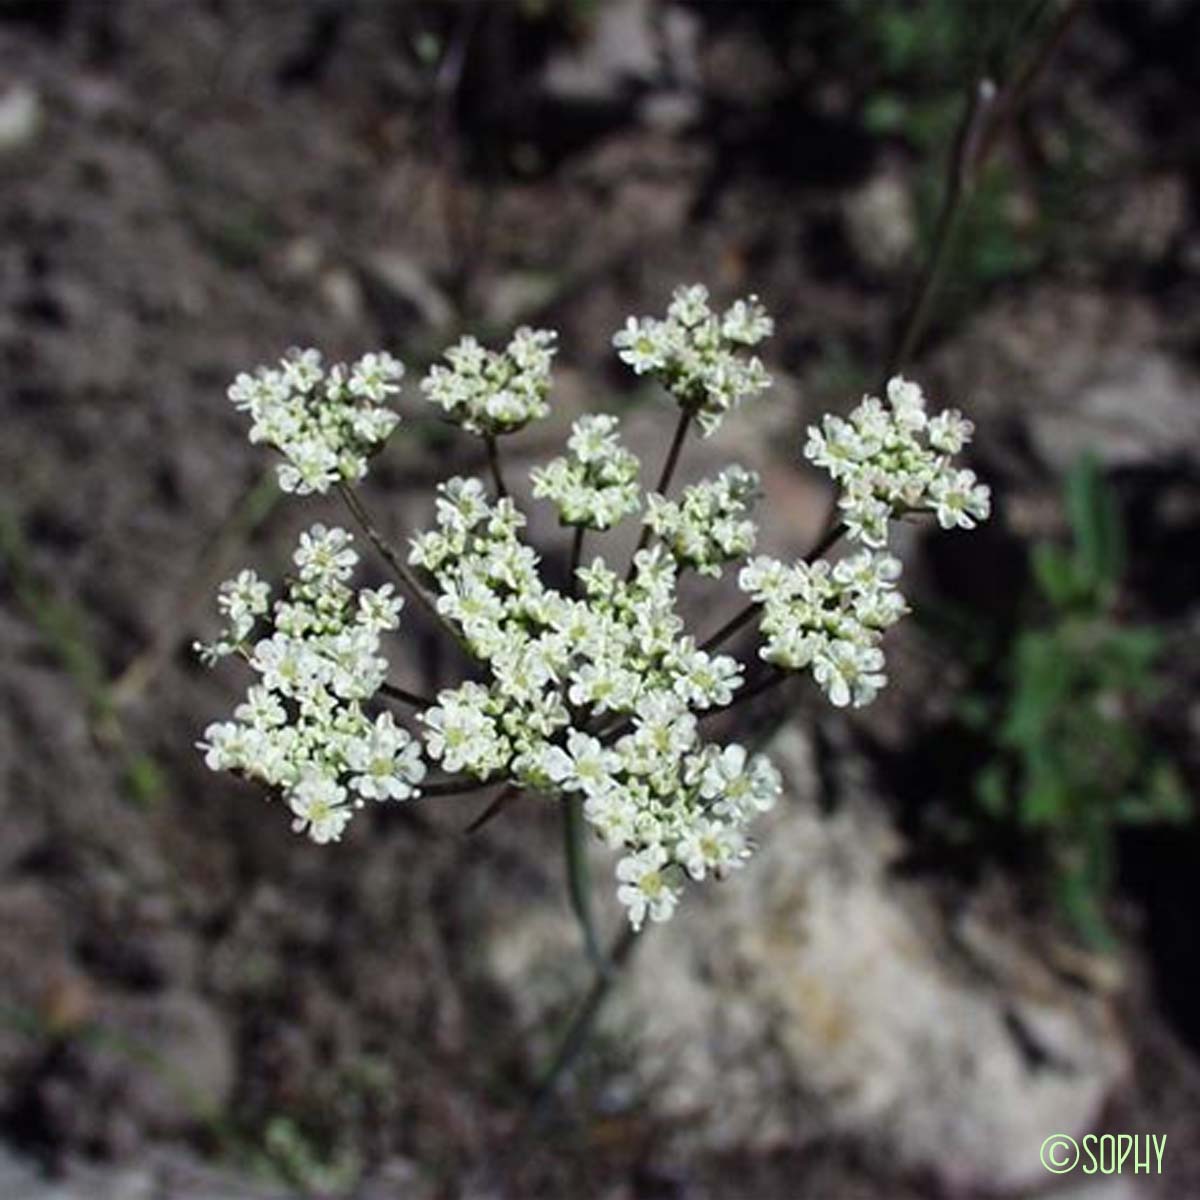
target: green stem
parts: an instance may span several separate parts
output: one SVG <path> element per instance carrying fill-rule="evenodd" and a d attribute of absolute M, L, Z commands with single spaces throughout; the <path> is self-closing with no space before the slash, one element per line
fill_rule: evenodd
<path fill-rule="evenodd" d="M 626 963 L 640 939 L 639 932 L 627 924 L 610 949 L 607 960 L 609 968 L 607 972 L 598 972 L 589 991 L 572 1019 L 558 1048 L 539 1084 L 530 1106 L 530 1115 L 534 1119 L 553 1095 L 564 1074 L 569 1070 L 586 1044 L 598 1016 L 620 970 Z"/>
<path fill-rule="evenodd" d="M 729 712 L 744 703 L 780 685 L 792 677 L 790 673 L 777 667 L 772 667 L 759 675 L 753 682 L 745 684 L 728 704 L 708 709 L 698 714 L 698 719 L 702 721 Z"/>
<path fill-rule="evenodd" d="M 423 797 L 440 796 L 449 796 L 466 794 L 496 786 L 501 781 L 494 778 L 485 780 L 480 780 L 465 776 L 437 780 L 432 783 L 420 785 L 420 792 Z"/>
<path fill-rule="evenodd" d="M 587 825 L 584 817 L 582 798 L 576 794 L 568 794 L 563 797 L 563 845 L 569 895 L 572 909 L 580 927 L 586 952 L 596 970 L 602 975 L 607 975 L 611 969 L 599 943 L 592 914 L 590 876 L 587 860 Z"/>

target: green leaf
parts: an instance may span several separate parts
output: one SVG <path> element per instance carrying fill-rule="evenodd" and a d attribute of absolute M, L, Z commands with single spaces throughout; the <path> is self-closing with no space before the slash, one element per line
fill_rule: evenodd
<path fill-rule="evenodd" d="M 1066 486 L 1067 509 L 1074 537 L 1076 562 L 1081 576 L 1102 600 L 1114 590 L 1124 571 L 1124 534 L 1115 497 L 1104 479 L 1096 458 L 1090 453 L 1085 453 L 1069 473 Z"/>
<path fill-rule="evenodd" d="M 1057 547 L 1047 541 L 1034 544 L 1031 553 L 1031 564 L 1035 580 L 1046 599 L 1055 607 L 1067 609 L 1078 600 L 1081 590 L 1073 559 Z"/>

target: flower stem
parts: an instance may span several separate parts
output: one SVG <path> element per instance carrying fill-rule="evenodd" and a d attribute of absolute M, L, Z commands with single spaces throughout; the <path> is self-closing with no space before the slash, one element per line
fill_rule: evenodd
<path fill-rule="evenodd" d="M 420 786 L 420 792 L 423 797 L 437 796 L 443 797 L 470 793 L 496 786 L 501 780 L 494 778 L 480 780 L 467 776 L 458 776 L 439 780 Z"/>
<path fill-rule="evenodd" d="M 530 1105 L 530 1116 L 535 1118 L 554 1093 L 564 1074 L 569 1070 L 584 1047 L 620 969 L 624 966 L 639 941 L 639 932 L 627 924 L 614 942 L 607 957 L 608 972 L 598 972 L 589 991 L 572 1019 L 556 1052 L 541 1080 Z"/>
<path fill-rule="evenodd" d="M 500 791 L 496 797 L 490 802 L 482 812 L 467 825 L 465 832 L 469 834 L 474 833 L 488 823 L 495 817 L 507 806 L 509 802 L 519 794 L 519 790 L 516 786 L 510 785 Z"/>
<path fill-rule="evenodd" d="M 363 532 L 412 596 L 438 624 L 445 626 L 445 622 L 438 612 L 433 599 L 400 556 L 378 531 L 357 494 L 348 484 L 340 483 L 338 489 L 348 509 Z M 456 642 L 459 636 L 451 630 Z"/>
<path fill-rule="evenodd" d="M 574 598 L 577 591 L 577 572 L 580 565 L 585 534 L 586 530 L 585 526 L 580 525 L 575 527 L 570 555 L 567 585 L 567 594 L 569 598 Z"/>
<path fill-rule="evenodd" d="M 708 709 L 698 714 L 698 719 L 702 721 L 728 712 L 746 702 L 782 684 L 791 677 L 791 673 L 776 667 L 771 667 L 738 691 L 730 702 L 724 705 Z"/>
<path fill-rule="evenodd" d="M 666 496 L 677 465 L 685 438 L 693 417 L 692 410 L 684 408 L 681 413 L 656 489 L 657 494 Z M 644 523 L 634 556 L 648 545 L 651 535 L 651 528 Z M 635 564 L 631 561 L 626 577 L 626 583 L 633 579 Z"/>
<path fill-rule="evenodd" d="M 498 499 L 503 499 L 509 495 L 503 476 L 497 442 L 494 435 L 485 435 L 485 441 L 489 466 L 497 493 Z"/>
<path fill-rule="evenodd" d="M 751 602 L 737 613 L 700 646 L 701 650 L 708 652 L 721 645 L 757 616 L 762 606 L 757 602 Z M 831 522 L 826 531 L 815 545 L 805 554 L 803 561 L 810 565 L 834 546 L 846 532 L 845 527 L 838 522 Z"/>
<path fill-rule="evenodd" d="M 379 689 L 380 694 L 404 704 L 410 707 L 423 709 L 435 706 L 436 701 L 432 699 L 384 681 Z"/>
<path fill-rule="evenodd" d="M 572 909 L 579 924 L 587 954 L 596 970 L 602 975 L 607 975 L 611 968 L 599 943 L 592 912 L 590 878 L 587 860 L 587 831 L 581 796 L 569 794 L 563 797 L 563 845 L 569 895 Z"/>

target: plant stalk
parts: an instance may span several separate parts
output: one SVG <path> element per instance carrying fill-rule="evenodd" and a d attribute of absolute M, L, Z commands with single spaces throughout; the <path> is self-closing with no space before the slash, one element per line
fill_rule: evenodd
<path fill-rule="evenodd" d="M 568 794 L 563 797 L 563 844 L 569 897 L 572 909 L 580 928 L 586 953 L 599 975 L 606 976 L 612 971 L 597 937 L 592 909 L 590 875 L 587 860 L 587 826 L 583 811 L 583 799 L 577 794 Z"/>

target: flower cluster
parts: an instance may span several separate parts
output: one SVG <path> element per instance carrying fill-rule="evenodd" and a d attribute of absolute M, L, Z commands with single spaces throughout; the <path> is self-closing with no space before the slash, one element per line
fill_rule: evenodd
<path fill-rule="evenodd" d="M 355 592 L 349 584 L 357 559 L 349 533 L 316 525 L 302 535 L 282 598 L 248 569 L 221 585 L 217 599 L 227 627 L 199 653 L 208 662 L 240 654 L 258 677 L 231 720 L 210 725 L 200 745 L 210 768 L 239 771 L 281 791 L 297 829 L 320 843 L 339 839 L 356 804 L 417 796 L 430 760 L 446 774 L 427 793 L 483 783 L 546 793 L 579 808 L 590 827 L 616 854 L 617 893 L 634 927 L 671 916 L 687 881 L 725 875 L 749 856 L 748 825 L 781 794 L 781 777 L 767 758 L 703 736 L 704 722 L 786 672 L 808 671 L 834 706 L 865 705 L 885 684 L 882 636 L 908 609 L 896 586 L 901 564 L 884 551 L 890 519 L 915 510 L 933 511 L 942 525 L 969 528 L 989 512 L 988 490 L 951 461 L 973 430 L 954 410 L 929 417 L 919 387 L 897 378 L 888 386 L 887 405 L 868 396 L 846 421 L 832 416 L 811 431 L 805 453 L 840 485 L 844 529 L 866 547 L 835 560 L 813 556 L 793 563 L 753 557 L 758 476 L 736 465 L 671 497 L 670 479 L 688 422 L 682 421 L 657 493 L 642 497 L 639 460 L 619 443 L 615 416 L 588 416 L 575 421 L 564 455 L 531 472 L 533 495 L 552 501 L 565 525 L 604 531 L 644 507 L 643 534 L 627 571 L 599 557 L 579 566 L 563 592 L 544 584 L 537 552 L 522 538 L 527 520 L 513 498 L 491 496 L 479 478 L 452 478 L 437 486 L 434 526 L 412 538 L 407 560 L 387 552 L 388 564 L 477 663 L 476 677 L 440 690 L 432 702 L 386 684 L 381 634 L 398 626 L 401 602 L 389 587 Z M 397 388 L 402 368 L 387 355 L 367 355 L 352 367 L 323 368 L 315 351 L 295 352 L 277 369 L 239 377 L 230 394 L 255 420 L 251 436 L 283 451 L 282 484 L 291 491 L 318 491 L 362 476 L 368 454 L 396 423 L 383 401 Z M 661 381 L 706 434 L 715 431 L 727 411 L 768 385 L 761 362 L 746 352 L 771 332 L 771 320 L 752 297 L 717 315 L 699 286 L 677 290 L 664 320 L 631 318 L 613 342 L 626 364 Z M 494 439 L 546 414 L 554 333 L 521 329 L 500 353 L 464 337 L 424 379 L 422 389 L 455 423 L 488 440 L 498 490 L 503 492 Z M 686 569 L 714 577 L 734 561 L 749 604 L 702 647 L 688 631 L 677 605 L 678 579 Z M 717 647 L 757 614 L 762 664 L 745 664 Z M 408 704 L 415 734 L 373 707 L 389 697 Z M 347 492 L 350 510 L 377 540 L 359 500 Z"/>
<path fill-rule="evenodd" d="M 809 668 L 831 703 L 838 707 L 867 705 L 886 683 L 883 651 L 878 647 L 884 631 L 909 611 L 895 584 L 901 569 L 898 559 L 865 549 L 832 565 L 827 560 L 789 565 L 767 557 L 754 558 L 741 572 L 738 585 L 763 607 L 760 628 L 765 640 L 760 657 L 782 669 L 794 671 Z"/>
<path fill-rule="evenodd" d="M 953 408 L 929 417 L 920 386 L 897 376 L 887 384 L 887 404 L 867 395 L 847 419 L 826 414 L 820 427 L 809 427 L 804 456 L 828 472 L 842 490 L 839 502 L 847 535 L 872 547 L 886 546 L 890 519 L 915 511 L 933 511 L 942 528 L 972 528 L 990 514 L 990 492 L 970 470 L 957 469 L 952 460 L 970 441 L 974 425 Z"/>
<path fill-rule="evenodd" d="M 620 358 L 639 375 L 649 374 L 665 386 L 684 410 L 694 413 L 706 437 L 718 429 L 725 415 L 745 399 L 765 391 L 771 380 L 758 356 L 745 356 L 744 351 L 765 339 L 773 330 L 773 322 L 754 296 L 737 301 L 720 316 L 710 309 L 708 290 L 700 284 L 676 289 L 665 319 L 631 317 L 612 340 Z"/>
<path fill-rule="evenodd" d="M 428 400 L 441 408 L 449 419 L 471 433 L 492 437 L 513 433 L 550 412 L 547 402 L 556 333 L 524 327 L 517 330 L 504 351 L 490 351 L 468 335 L 444 353 L 448 365 L 434 364 L 420 384 Z"/>
<path fill-rule="evenodd" d="M 720 577 L 723 564 L 743 558 L 754 548 L 757 530 L 754 523 L 747 515 L 761 488 L 757 473 L 735 465 L 725 469 L 716 479 L 685 488 L 679 501 L 673 502 L 658 494 L 651 494 L 647 500 L 646 524 L 663 543 L 681 566 L 691 567 L 703 575 Z"/>
<path fill-rule="evenodd" d="M 637 553 L 632 580 L 624 581 L 599 558 L 577 572 L 583 595 L 575 600 L 541 584 L 535 555 L 517 537 L 524 521 L 509 498 L 489 503 L 480 480 L 455 478 L 439 488 L 438 527 L 414 539 L 411 561 L 431 574 L 439 590 L 438 612 L 453 623 L 470 652 L 489 666 L 492 685 L 468 682 L 438 694 L 437 705 L 422 713 L 428 754 L 448 772 L 462 771 L 478 779 L 514 780 L 521 787 L 583 794 L 585 816 L 610 846 L 627 850 L 617 870 L 632 922 L 669 917 L 686 875 L 696 879 L 735 868 L 748 855 L 744 827 L 753 814 L 771 806 L 780 789 L 779 776 L 765 759 L 748 757 L 740 747 L 707 745 L 701 741 L 696 713 L 730 704 L 742 682 L 742 668 L 732 657 L 699 651 L 675 610 L 675 564 L 661 546 Z"/>
<path fill-rule="evenodd" d="M 366 474 L 368 457 L 392 432 L 400 417 L 384 403 L 399 387 L 404 365 L 385 352 L 369 353 L 350 366 L 338 364 L 325 368 L 319 351 L 293 349 L 277 368 L 260 368 L 252 374 L 241 373 L 227 392 L 232 403 L 251 417 L 250 441 L 267 443 L 281 453 L 286 461 L 277 467 L 280 488 L 299 494 L 324 493 L 337 481 L 356 482 Z"/>
<path fill-rule="evenodd" d="M 258 678 L 234 713 L 234 720 L 210 724 L 200 745 L 209 768 L 235 770 L 280 789 L 294 816 L 293 827 L 321 843 L 338 840 L 361 798 L 380 800 L 412 798 L 425 774 L 419 743 L 386 712 L 372 718 L 362 708 L 383 684 L 388 663 L 378 654 L 381 633 L 398 627 L 402 599 L 393 596 L 391 585 L 355 592 L 346 584 L 358 559 L 346 530 L 315 525 L 301 537 L 293 560 L 298 573 L 271 611 L 270 632 L 251 643 L 255 626 L 268 613 L 270 588 L 247 570 L 221 586 L 219 603 L 232 624 L 215 645 L 203 649 L 209 659 L 236 651 L 243 655 Z"/>
<path fill-rule="evenodd" d="M 619 419 L 610 415 L 592 415 L 580 418 L 574 424 L 567 445 L 569 455 L 553 459 L 543 467 L 534 467 L 530 474 L 534 497 L 549 499 L 557 508 L 563 525 L 605 530 L 612 527 L 627 515 L 637 511 L 640 505 L 639 462 L 636 456 L 621 446 L 616 434 Z"/>

